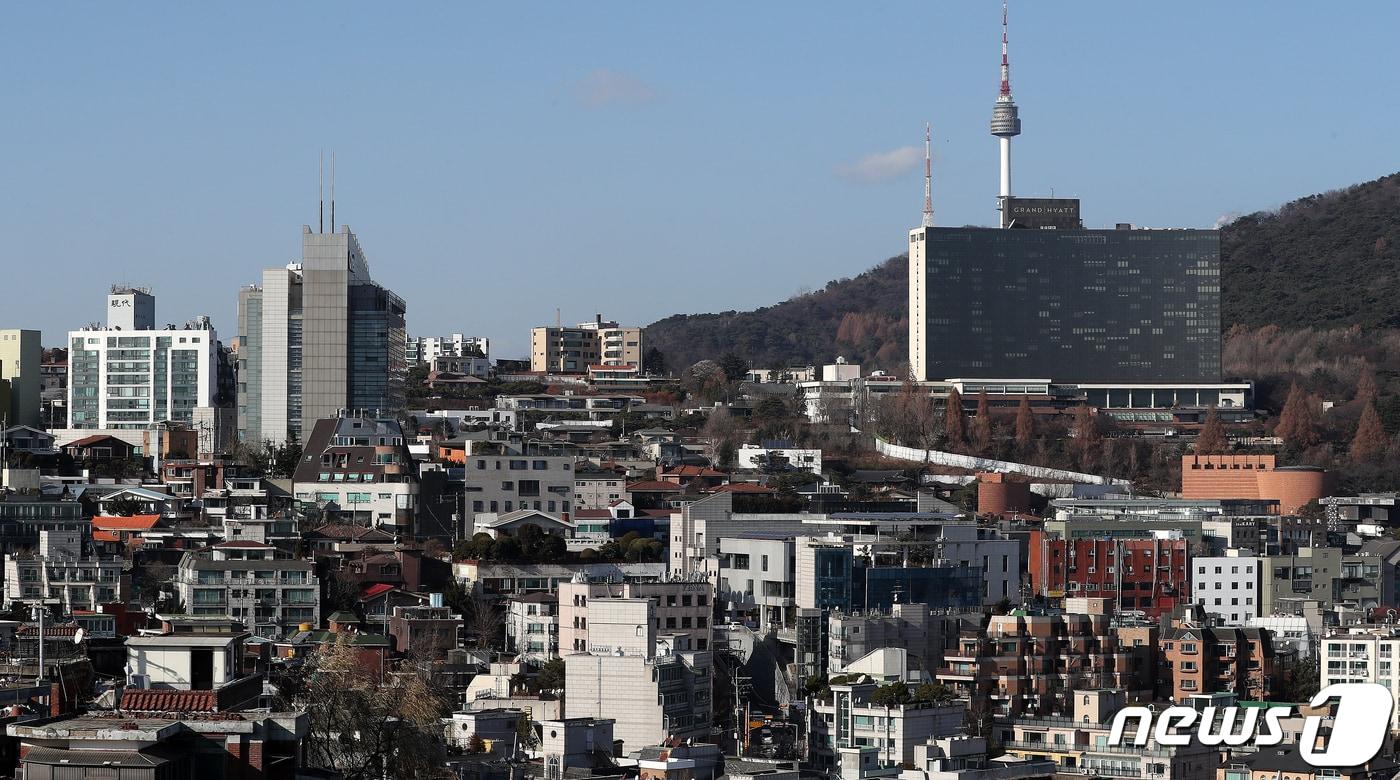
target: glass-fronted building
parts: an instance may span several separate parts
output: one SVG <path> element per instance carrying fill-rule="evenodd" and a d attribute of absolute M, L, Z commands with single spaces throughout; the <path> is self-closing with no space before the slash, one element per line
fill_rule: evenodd
<path fill-rule="evenodd" d="M 1218 383 L 1221 375 L 1219 233 L 1213 230 L 920 228 L 910 232 L 910 364 L 916 379 L 1040 377 L 1064 383 Z"/>

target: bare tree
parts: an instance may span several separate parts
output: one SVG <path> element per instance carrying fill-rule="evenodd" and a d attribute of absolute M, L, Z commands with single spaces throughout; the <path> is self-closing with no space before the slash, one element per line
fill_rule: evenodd
<path fill-rule="evenodd" d="M 349 780 L 391 779 L 441 776 L 445 745 L 439 722 L 450 710 L 447 700 L 422 674 L 414 672 L 382 676 L 378 668 L 366 668 L 365 659 L 347 634 L 340 634 L 335 642 L 324 645 L 309 656 L 301 677 L 290 683 L 290 698 L 308 712 L 310 721 L 305 747 L 309 765 L 334 770 Z"/>

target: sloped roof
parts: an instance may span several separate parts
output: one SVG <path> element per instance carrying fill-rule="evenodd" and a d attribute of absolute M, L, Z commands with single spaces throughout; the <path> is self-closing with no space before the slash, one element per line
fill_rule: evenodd
<path fill-rule="evenodd" d="M 742 482 L 738 483 L 731 483 L 718 486 L 712 492 L 719 493 L 726 492 L 731 493 L 754 494 L 774 494 L 778 491 L 768 487 L 754 483 Z"/>
<path fill-rule="evenodd" d="M 625 488 L 631 492 L 681 492 L 683 488 L 675 483 L 653 480 L 641 481 L 628 484 Z"/>
<path fill-rule="evenodd" d="M 110 531 L 131 530 L 148 530 L 156 526 L 161 518 L 161 515 L 151 514 L 149 515 L 117 516 L 106 516 L 102 515 L 94 516 L 91 522 L 94 529 Z"/>
<path fill-rule="evenodd" d="M 64 448 L 75 447 L 83 447 L 109 440 L 120 442 L 123 446 L 132 447 L 129 443 L 115 436 L 103 434 L 88 436 L 68 443 Z"/>
<path fill-rule="evenodd" d="M 396 588 L 396 586 L 390 584 L 380 583 L 369 586 L 362 591 L 359 597 L 362 600 L 374 598 Z"/>
<path fill-rule="evenodd" d="M 136 689 L 126 688 L 123 693 L 119 706 L 121 710 L 140 712 L 215 712 L 217 708 L 217 698 L 214 690 L 188 690 Z"/>

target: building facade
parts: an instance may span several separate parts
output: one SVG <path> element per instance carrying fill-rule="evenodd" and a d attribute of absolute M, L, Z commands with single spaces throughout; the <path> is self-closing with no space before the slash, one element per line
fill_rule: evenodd
<path fill-rule="evenodd" d="M 1113 599 L 1119 611 L 1140 611 L 1150 618 L 1159 617 L 1191 599 L 1187 540 L 1182 538 L 1115 539 L 1095 538 L 1059 538 L 1040 531 L 1030 533 L 1029 574 L 1033 593 L 1052 598 L 1071 596 L 1103 597 Z"/>
<path fill-rule="evenodd" d="M 0 386 L 8 385 L 8 403 L 0 403 L 0 430 L 19 425 L 38 427 L 41 423 L 41 397 L 44 387 L 42 376 L 43 351 L 40 332 L 36 330 L 0 329 Z M 0 402 L 6 390 L 0 388 Z"/>
<path fill-rule="evenodd" d="M 344 225 L 340 232 L 320 233 L 303 226 L 301 261 L 263 271 L 261 286 L 245 287 L 240 293 L 240 436 L 243 441 L 304 441 L 317 419 L 335 417 L 348 408 L 386 415 L 403 406 L 406 359 L 405 303 L 396 294 L 371 279 L 367 261 L 355 235 Z"/>
<path fill-rule="evenodd" d="M 1244 626 L 1252 619 L 1260 615 L 1261 602 L 1260 585 L 1262 568 L 1260 558 L 1252 556 L 1198 557 L 1191 560 L 1192 578 L 1192 599 L 1209 614 L 1217 616 L 1225 625 Z"/>
<path fill-rule="evenodd" d="M 355 416 L 316 420 L 308 436 L 303 455 L 293 474 L 293 490 L 299 505 L 321 507 L 329 517 L 363 526 L 377 527 L 398 535 L 413 535 L 419 487 L 413 463 L 401 428 L 395 420 Z"/>
<path fill-rule="evenodd" d="M 269 545 L 252 542 L 223 542 L 205 550 L 185 553 L 178 564 L 175 584 L 178 597 L 191 615 L 226 615 L 241 621 L 260 637 L 280 638 L 302 623 L 320 624 L 320 583 L 313 561 L 279 558 L 277 550 Z"/>
<path fill-rule="evenodd" d="M 558 374 L 586 374 L 591 366 L 641 366 L 643 354 L 642 329 L 638 327 L 623 327 L 614 321 L 604 321 L 600 315 L 592 322 L 582 323 L 573 327 L 554 326 L 532 328 L 531 333 L 531 371 Z"/>
<path fill-rule="evenodd" d="M 969 377 L 1046 377 L 1062 382 L 1220 382 L 1220 250 L 1217 230 L 1058 229 L 1050 230 L 919 227 L 909 232 L 910 367 L 914 381 Z"/>
<path fill-rule="evenodd" d="M 154 326 L 154 299 L 145 291 L 115 286 L 108 298 L 109 318 L 107 324 L 69 332 L 68 428 L 80 429 L 147 429 L 166 420 L 193 426 L 195 408 L 217 406 L 220 402 L 218 382 L 218 336 L 207 317 L 198 317 L 177 330 L 173 324 L 157 330 Z M 138 314 L 122 302 L 150 300 L 149 313 L 144 303 L 137 305 Z"/>

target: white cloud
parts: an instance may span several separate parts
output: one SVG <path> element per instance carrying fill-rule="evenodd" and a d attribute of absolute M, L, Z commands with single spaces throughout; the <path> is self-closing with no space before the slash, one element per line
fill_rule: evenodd
<path fill-rule="evenodd" d="M 584 76 L 574 87 L 574 93 L 577 100 L 585 106 L 591 108 L 598 108 L 610 106 L 624 106 L 633 107 L 645 105 L 655 102 L 662 97 L 657 89 L 636 77 L 626 73 L 607 69 L 597 69 Z"/>
<path fill-rule="evenodd" d="M 850 181 L 865 183 L 879 182 L 905 175 L 917 169 L 923 160 L 923 151 L 920 147 L 911 145 L 868 155 L 855 162 L 838 166 L 836 170 L 837 175 Z"/>

